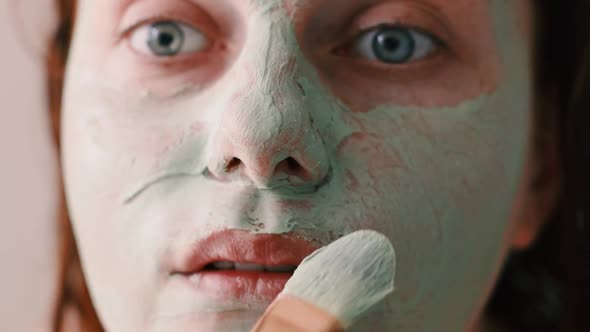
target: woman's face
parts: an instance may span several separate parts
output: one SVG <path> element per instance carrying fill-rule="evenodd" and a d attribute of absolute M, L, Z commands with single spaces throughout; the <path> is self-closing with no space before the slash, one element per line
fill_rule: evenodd
<path fill-rule="evenodd" d="M 355 326 L 360 331 L 465 331 L 475 323 L 519 224 L 517 202 L 523 200 L 531 121 L 527 10 L 519 1 L 491 0 L 168 0 L 81 0 L 66 76 L 63 118 L 63 160 L 68 203 L 87 281 L 99 316 L 108 331 L 247 331 L 280 290 L 295 265 L 316 248 L 358 229 L 375 229 L 389 236 L 397 253 L 396 291 Z"/>

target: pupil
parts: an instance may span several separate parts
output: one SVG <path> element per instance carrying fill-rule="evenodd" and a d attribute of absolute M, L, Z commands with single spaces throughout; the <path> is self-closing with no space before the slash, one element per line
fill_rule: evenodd
<path fill-rule="evenodd" d="M 158 36 L 159 42 L 162 46 L 167 47 L 169 47 L 174 41 L 174 36 L 168 33 L 163 33 Z"/>
<path fill-rule="evenodd" d="M 389 51 L 395 51 L 399 48 L 401 44 L 400 40 L 393 36 L 384 36 L 382 43 L 385 49 L 387 49 Z"/>
<path fill-rule="evenodd" d="M 373 50 L 377 58 L 383 62 L 392 63 L 402 63 L 411 58 L 415 50 L 415 42 L 413 37 L 407 29 L 399 28 L 393 28 L 384 28 L 375 35 L 373 42 Z"/>
<path fill-rule="evenodd" d="M 160 22 L 152 25 L 150 31 L 149 30 L 148 44 L 153 54 L 160 56 L 174 56 L 182 49 L 184 38 L 183 32 L 179 26 L 179 25 L 173 22 Z"/>

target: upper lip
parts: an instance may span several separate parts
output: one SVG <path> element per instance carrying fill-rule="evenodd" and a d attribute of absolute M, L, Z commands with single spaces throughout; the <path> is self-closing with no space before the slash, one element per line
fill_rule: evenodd
<path fill-rule="evenodd" d="M 176 258 L 176 264 L 174 273 L 183 274 L 191 274 L 199 272 L 212 263 L 225 261 L 256 264 L 268 266 L 284 266 L 288 265 L 297 266 L 301 263 L 303 259 L 317 249 L 315 245 L 308 241 L 303 240 L 291 233 L 285 234 L 257 234 L 241 230 L 226 230 L 213 233 L 207 237 L 194 243 Z"/>

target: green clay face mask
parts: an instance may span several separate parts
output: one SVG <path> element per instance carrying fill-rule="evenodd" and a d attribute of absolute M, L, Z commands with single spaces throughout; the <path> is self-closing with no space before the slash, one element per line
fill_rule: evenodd
<path fill-rule="evenodd" d="M 325 10 L 315 1 L 194 1 L 145 0 L 123 5 L 114 0 L 81 2 L 67 70 L 63 118 L 63 160 L 68 204 L 87 282 L 101 320 L 108 331 L 247 331 L 270 302 L 279 282 L 236 277 L 239 290 L 196 274 L 182 280 L 182 253 L 193 249 L 195 258 L 215 251 L 216 267 L 227 263 L 223 257 L 246 257 L 237 264 L 263 262 L 258 248 L 277 244 L 272 253 L 307 252 L 307 247 L 320 246 L 359 229 L 375 229 L 387 236 L 396 250 L 396 291 L 351 328 L 360 331 L 463 331 L 474 323 L 506 250 L 511 210 L 520 182 L 529 137 L 530 93 L 528 54 L 512 4 L 502 1 L 471 1 L 473 19 L 467 19 L 457 1 L 432 0 L 418 6 L 415 1 L 359 1 Z M 452 30 L 447 47 L 459 52 L 419 57 L 432 51 L 436 44 L 414 30 L 392 28 L 382 35 L 414 46 L 416 61 L 393 52 L 367 55 L 380 39 L 366 32 L 346 43 L 346 51 L 323 51 L 349 33 L 348 21 L 364 29 L 392 22 L 409 22 L 439 31 Z M 335 21 L 325 29 L 313 29 L 316 22 Z M 259 235 L 272 240 L 265 244 L 255 245 Z M 125 31 L 115 37 L 104 35 L 112 31 Z M 441 17 L 451 23 L 437 27 Z M 153 20 L 165 13 L 166 20 Z"/>

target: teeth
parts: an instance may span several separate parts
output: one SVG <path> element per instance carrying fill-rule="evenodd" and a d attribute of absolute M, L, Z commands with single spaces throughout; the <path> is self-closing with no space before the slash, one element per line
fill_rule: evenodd
<path fill-rule="evenodd" d="M 223 270 L 227 270 L 234 269 L 234 263 L 229 261 L 220 261 L 222 262 L 217 262 L 213 263 L 213 265 L 216 269 Z"/>
<path fill-rule="evenodd" d="M 234 264 L 235 270 L 244 271 L 262 271 L 264 270 L 264 266 L 262 265 L 250 263 L 236 263 Z"/>
<path fill-rule="evenodd" d="M 292 265 L 266 266 L 258 264 L 250 263 L 240 263 L 228 261 L 220 261 L 212 263 L 213 268 L 219 270 L 226 270 L 249 271 L 262 271 L 278 273 L 293 272 L 298 266 Z"/>
<path fill-rule="evenodd" d="M 272 272 L 293 272 L 296 268 L 296 266 L 290 265 L 285 265 L 281 266 L 265 266 L 265 271 Z"/>

